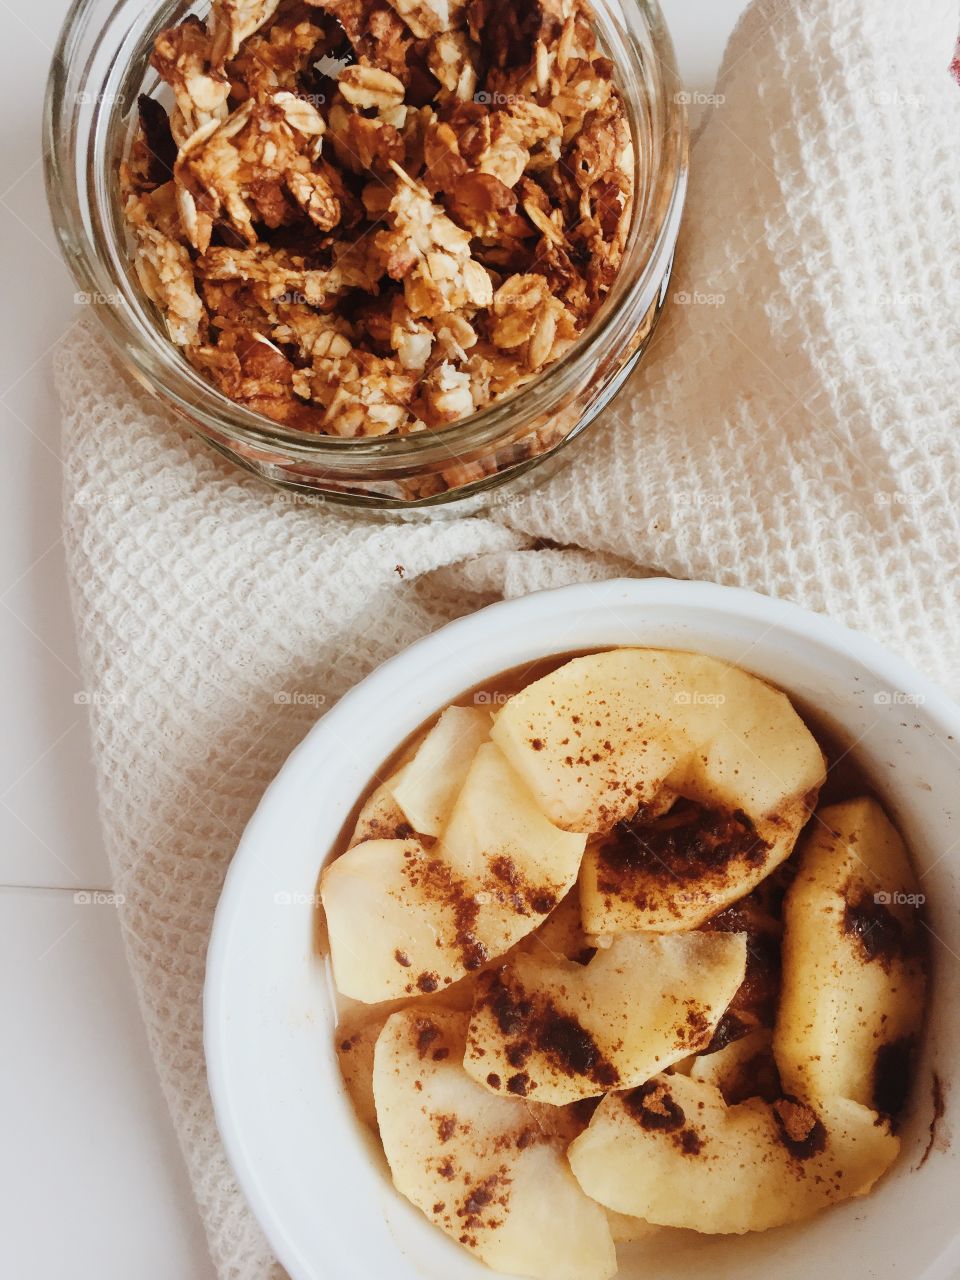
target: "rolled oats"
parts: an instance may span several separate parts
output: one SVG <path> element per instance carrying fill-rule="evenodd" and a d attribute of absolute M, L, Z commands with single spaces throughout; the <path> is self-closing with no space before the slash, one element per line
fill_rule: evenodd
<path fill-rule="evenodd" d="M 461 101 L 473 100 L 477 88 L 478 78 L 471 45 L 465 33 L 459 30 L 446 30 L 430 42 L 427 57 L 427 64 L 431 73 L 441 87 L 436 98 L 441 103 L 452 98 Z"/>
<path fill-rule="evenodd" d="M 634 168 L 631 135 L 610 62 L 598 51 L 586 0 L 214 0 L 206 25 L 194 16 L 158 36 L 151 62 L 174 96 L 169 113 L 153 98 L 140 101 L 140 125 L 120 178 L 138 278 L 188 360 L 228 397 L 283 424 L 307 431 L 357 437 L 436 429 L 460 420 L 525 383 L 563 355 L 586 328 L 620 268 L 630 223 Z"/>
<path fill-rule="evenodd" d="M 382 111 L 402 104 L 405 92 L 403 82 L 388 72 L 364 65 L 345 68 L 338 80 L 338 89 L 349 104 L 360 109 L 375 109 Z"/>
<path fill-rule="evenodd" d="M 220 66 L 237 55 L 243 41 L 260 29 L 275 13 L 280 0 L 221 0 L 211 11 L 210 31 L 211 35 L 211 61 L 213 65 Z"/>

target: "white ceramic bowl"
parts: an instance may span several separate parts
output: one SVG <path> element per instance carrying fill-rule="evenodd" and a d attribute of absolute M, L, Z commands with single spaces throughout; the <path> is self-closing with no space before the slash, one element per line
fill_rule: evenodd
<path fill-rule="evenodd" d="M 313 951 L 317 874 L 355 801 L 395 747 L 433 713 L 474 685 L 515 666 L 547 655 L 614 645 L 674 647 L 727 659 L 783 688 L 856 747 L 856 756 L 912 847 L 925 892 L 933 955 L 933 992 L 930 1018 L 900 1160 L 871 1197 L 835 1208 L 806 1224 L 743 1238 L 712 1238 L 677 1232 L 667 1253 L 622 1252 L 623 1280 L 680 1280 L 709 1274 L 716 1280 L 775 1274 L 779 1280 L 806 1280 L 810 1275 L 948 1280 L 960 1273 L 960 1228 L 955 1210 L 960 1158 L 948 1141 L 957 1120 L 955 1065 L 960 1051 L 960 920 L 958 886 L 960 711 L 944 694 L 866 638 L 783 602 L 732 589 L 665 580 L 625 580 L 558 589 L 487 608 L 420 641 L 365 679 L 318 723 L 272 783 L 242 839 L 225 883 L 208 956 L 205 998 L 205 1037 L 208 1071 L 219 1127 L 236 1174 L 276 1254 L 294 1280 L 475 1280 L 492 1274 L 434 1229 L 394 1191 L 379 1147 L 356 1121 L 341 1082 L 334 1052 L 332 987 L 327 962 Z M 945 1083 L 946 1110 L 931 1142 L 933 1073 Z"/>

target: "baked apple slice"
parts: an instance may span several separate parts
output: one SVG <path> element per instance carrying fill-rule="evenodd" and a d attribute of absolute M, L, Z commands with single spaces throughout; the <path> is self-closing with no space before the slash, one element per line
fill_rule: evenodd
<path fill-rule="evenodd" d="M 448 818 L 478 746 L 489 737 L 491 718 L 489 711 L 455 706 L 446 709 L 432 728 L 416 737 L 403 754 L 394 773 L 368 796 L 361 807 L 348 848 L 372 839 L 404 839 L 416 835 L 436 836 Z"/>
<path fill-rule="evenodd" d="M 863 798 L 821 809 L 801 845 L 797 878 L 785 897 L 781 997 L 773 1045 L 785 1088 L 808 1097 L 844 1095 L 888 1114 L 896 1114 L 905 1102 L 913 1051 L 924 1013 L 925 971 L 919 889 L 903 841 L 875 799 Z"/>
<path fill-rule="evenodd" d="M 412 1001 L 408 998 L 375 1005 L 348 1005 L 342 1011 L 336 1027 L 336 1048 L 341 1074 L 355 1111 L 362 1122 L 375 1130 L 377 1124 L 373 1091 L 374 1053 L 376 1042 L 387 1020 L 396 1012 L 411 1007 Z M 470 975 L 455 984 L 432 995 L 418 996 L 416 1003 L 418 1012 L 432 1008 L 468 1013 L 472 1008 L 476 977 Z M 569 1141 L 582 1130 L 583 1126 L 569 1133 Z"/>
<path fill-rule="evenodd" d="M 382 1007 L 362 1006 L 350 1013 L 338 1023 L 336 1031 L 336 1046 L 341 1075 L 357 1116 L 366 1125 L 376 1131 L 377 1122 L 373 1088 L 373 1069 L 375 1045 L 387 1020 L 397 1009 L 397 1005 L 392 1002 Z"/>
<path fill-rule="evenodd" d="M 574 659 L 511 698 L 496 717 L 491 736 L 526 782 L 544 811 L 558 826 L 594 835 L 585 857 L 581 886 L 584 929 L 595 934 L 640 930 L 663 932 L 693 928 L 748 892 L 789 855 L 824 777 L 824 760 L 817 743 L 784 694 L 757 678 L 717 660 L 685 653 L 642 649 L 623 649 Z"/>
<path fill-rule="evenodd" d="M 462 1066 L 468 1017 L 464 1014 L 413 1009 L 394 1014 L 387 1022 L 376 1044 L 373 1084 L 379 1128 L 395 1187 L 434 1223 L 495 1271 L 543 1280 L 609 1280 L 617 1270 L 615 1249 L 604 1210 L 581 1191 L 566 1162 L 563 1140 L 541 1129 L 522 1100 L 494 1097 L 468 1077 Z"/>
<path fill-rule="evenodd" d="M 414 833 L 403 810 L 398 805 L 387 785 L 383 783 L 373 791 L 361 808 L 347 848 L 352 848 L 368 840 L 410 838 Z"/>
<path fill-rule="evenodd" d="M 726 1103 L 732 1105 L 756 1096 L 772 1103 L 784 1095 L 776 1066 L 772 1049 L 772 1034 L 769 1028 L 761 1027 L 713 1052 L 703 1052 L 695 1057 L 687 1073 L 691 1079 L 714 1086 L 719 1089 Z"/>
<path fill-rule="evenodd" d="M 614 650 L 573 659 L 509 699 L 496 717 L 491 736 L 524 779 L 551 820 L 565 829 L 601 834 L 658 799 L 664 787 L 724 810 L 742 810 L 755 817 L 777 813 L 785 802 L 820 785 L 824 762 L 819 747 L 785 695 L 761 680 L 719 660 L 682 652 L 638 648 Z"/>
<path fill-rule="evenodd" d="M 522 941 L 521 947 L 532 955 L 561 959 L 575 959 L 584 964 L 596 949 L 595 940 L 584 932 L 582 925 L 579 892 L 575 886 L 535 931 Z"/>
<path fill-rule="evenodd" d="M 517 951 L 502 968 L 483 974 L 477 982 L 464 1062 L 467 1072 L 485 1088 L 558 1106 L 615 1089 L 632 1087 L 708 1044 L 727 1005 L 744 979 L 746 955 L 745 934 L 693 932 L 662 936 L 639 934 L 621 936 L 585 964 Z"/>
<path fill-rule="evenodd" d="M 711 1234 L 758 1231 L 802 1220 L 828 1205 L 867 1193 L 898 1155 L 899 1141 L 876 1113 L 851 1099 L 835 1098 L 818 1101 L 815 1107 L 788 1097 L 769 1103 L 756 1097 L 729 1107 L 716 1087 L 678 1074 L 663 1074 L 630 1092 L 606 1096 L 586 1131 L 571 1143 L 568 1159 L 585 1193 L 614 1211 L 642 1218 L 648 1222 Z"/>
<path fill-rule="evenodd" d="M 608 1221 L 615 1244 L 632 1244 L 649 1241 L 651 1237 L 661 1232 L 663 1228 L 646 1222 L 639 1218 L 618 1214 L 611 1210 L 607 1210 Z"/>
<path fill-rule="evenodd" d="M 452 706 L 447 708 L 423 739 L 412 758 L 385 784 L 415 833 L 435 837 L 440 835 L 449 818 L 479 746 L 488 739 L 492 722 L 490 712 L 484 708 Z"/>
<path fill-rule="evenodd" d="M 583 835 L 561 831 L 548 821 L 514 771 L 492 742 L 478 748 L 441 839 L 430 848 L 418 840 L 371 840 L 355 846 L 333 862 L 321 876 L 321 896 L 326 915 L 335 981 L 341 993 L 366 1003 L 437 991 L 500 955 L 533 930 L 550 914 L 576 881 L 585 843 Z"/>

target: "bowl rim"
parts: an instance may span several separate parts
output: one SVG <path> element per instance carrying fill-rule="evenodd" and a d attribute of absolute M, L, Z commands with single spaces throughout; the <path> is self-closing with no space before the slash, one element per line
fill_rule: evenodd
<path fill-rule="evenodd" d="M 404 683 L 408 669 L 437 671 L 460 639 L 468 637 L 474 642 L 485 632 L 491 644 L 490 675 L 502 670 L 494 657 L 497 637 L 536 619 L 556 615 L 561 604 L 565 613 L 611 607 L 627 598 L 630 605 L 698 610 L 783 631 L 857 663 L 888 687 L 922 697 L 924 714 L 939 731 L 960 741 L 960 706 L 944 690 L 872 638 L 823 615 L 789 602 L 746 589 L 705 582 L 656 577 L 640 579 L 624 578 L 551 588 L 495 603 L 453 621 L 409 645 L 358 682 L 312 726 L 267 787 L 242 836 L 226 874 L 209 939 L 203 997 L 203 1039 L 208 1083 L 218 1128 L 233 1172 L 273 1251 L 292 1277 L 304 1274 L 297 1251 L 245 1151 L 242 1132 L 233 1112 L 227 1055 L 219 1033 L 223 1022 L 227 951 L 236 908 L 245 891 L 247 866 L 255 860 L 255 842 L 269 828 L 274 800 L 304 765 L 321 739 L 338 732 L 340 722 L 352 719 L 359 704 L 377 702 L 379 691 Z M 924 1274 L 932 1280 L 945 1280 L 942 1253 Z M 951 1262 L 960 1259 L 960 1241 L 953 1241 Z M 326 856 L 318 850 L 318 871 Z"/>

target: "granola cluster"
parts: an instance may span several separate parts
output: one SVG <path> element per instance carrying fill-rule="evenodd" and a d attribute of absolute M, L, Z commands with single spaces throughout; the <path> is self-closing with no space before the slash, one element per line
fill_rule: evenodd
<path fill-rule="evenodd" d="M 599 54 L 586 0 L 214 0 L 206 25 L 194 17 L 158 36 L 151 63 L 172 92 L 170 111 L 156 99 L 141 98 L 139 128 L 121 179 L 139 280 L 189 361 L 228 397 L 289 427 L 347 437 L 366 437 L 436 428 L 457 421 L 534 377 L 570 347 L 601 303 L 619 268 L 630 218 L 634 162 L 630 132 L 610 61 Z"/>

